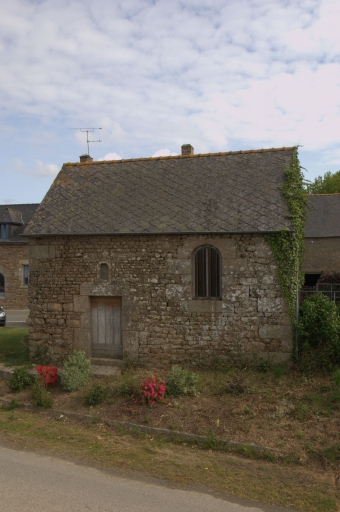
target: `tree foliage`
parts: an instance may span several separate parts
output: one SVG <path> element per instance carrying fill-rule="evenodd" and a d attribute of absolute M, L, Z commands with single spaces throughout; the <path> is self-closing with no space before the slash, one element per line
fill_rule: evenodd
<path fill-rule="evenodd" d="M 311 183 L 306 185 L 306 190 L 308 194 L 327 194 L 340 193 L 340 170 L 332 174 L 331 172 L 326 172 L 323 177 L 319 176 Z"/>

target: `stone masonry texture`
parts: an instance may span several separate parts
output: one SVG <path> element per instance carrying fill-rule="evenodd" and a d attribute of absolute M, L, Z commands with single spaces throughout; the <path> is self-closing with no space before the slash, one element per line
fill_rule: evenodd
<path fill-rule="evenodd" d="M 242 355 L 248 357 L 257 356 L 274 361 L 288 360 L 292 351 L 292 342 L 290 322 L 276 274 L 276 264 L 269 246 L 261 234 L 181 235 L 99 235 L 30 237 L 30 282 L 29 299 L 30 349 L 33 354 L 39 344 L 47 344 L 48 351 L 57 364 L 75 349 L 84 351 L 91 358 L 91 296 L 122 296 L 122 333 L 124 360 L 141 362 L 147 366 L 166 367 L 188 361 L 206 362 L 216 357 L 227 358 Z M 193 300 L 193 267 L 192 254 L 197 247 L 207 244 L 216 247 L 222 255 L 222 300 Z M 109 266 L 109 281 L 100 280 L 100 266 L 103 262 Z"/>
<path fill-rule="evenodd" d="M 0 297 L 0 306 L 2 306 L 6 309 L 17 310 L 23 310 L 28 309 L 28 286 L 23 286 L 22 282 L 23 278 L 22 272 L 23 270 L 23 265 L 29 263 L 29 247 L 27 242 L 22 244 L 0 244 L 0 273 L 4 274 L 5 282 L 5 295 Z"/>

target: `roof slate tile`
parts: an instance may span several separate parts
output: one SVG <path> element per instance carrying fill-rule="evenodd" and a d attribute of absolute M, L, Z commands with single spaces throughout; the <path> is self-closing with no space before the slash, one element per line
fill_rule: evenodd
<path fill-rule="evenodd" d="M 288 219 L 288 207 L 279 189 L 284 182 L 284 170 L 290 167 L 293 148 L 276 149 L 169 157 L 78 163 L 64 165 L 25 231 L 25 235 L 70 234 L 161 233 L 212 233 L 278 231 L 285 227 L 292 228 Z"/>

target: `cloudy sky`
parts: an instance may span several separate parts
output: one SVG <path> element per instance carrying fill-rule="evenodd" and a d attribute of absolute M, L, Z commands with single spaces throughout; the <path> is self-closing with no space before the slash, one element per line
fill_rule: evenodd
<path fill-rule="evenodd" d="M 198 153 L 300 145 L 300 163 L 307 169 L 305 176 L 310 179 L 329 170 L 334 172 L 340 169 L 340 41 L 339 32 L 340 0 L 162 0 L 0 0 L 1 13 L 0 26 L 0 203 L 40 202 L 64 161 L 79 161 L 79 155 L 86 152 L 86 134 L 70 129 L 81 127 L 101 127 L 89 138 L 102 141 L 90 145 L 90 152 L 94 159 L 145 157 L 164 154 L 180 154 L 180 145 L 190 142 Z"/>

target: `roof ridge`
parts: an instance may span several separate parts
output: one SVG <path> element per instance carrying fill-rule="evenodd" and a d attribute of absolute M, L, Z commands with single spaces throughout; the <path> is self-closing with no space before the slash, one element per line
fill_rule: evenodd
<path fill-rule="evenodd" d="M 114 163 L 118 163 L 133 162 L 144 161 L 165 160 L 174 159 L 195 158 L 204 157 L 219 156 L 234 155 L 239 154 L 262 153 L 284 151 L 294 150 L 296 146 L 291 147 L 271 148 L 266 149 L 248 150 L 242 150 L 225 152 L 209 153 L 201 153 L 194 155 L 181 155 L 171 156 L 149 157 L 145 157 L 116 160 L 102 160 L 98 161 L 76 162 L 74 163 L 68 162 L 62 165 L 68 167 L 71 166 L 96 165 Z"/>
<path fill-rule="evenodd" d="M 35 206 L 35 205 L 39 206 L 40 203 L 13 203 L 9 204 L 0 204 L 0 207 L 5 207 L 12 208 L 16 206 Z"/>

